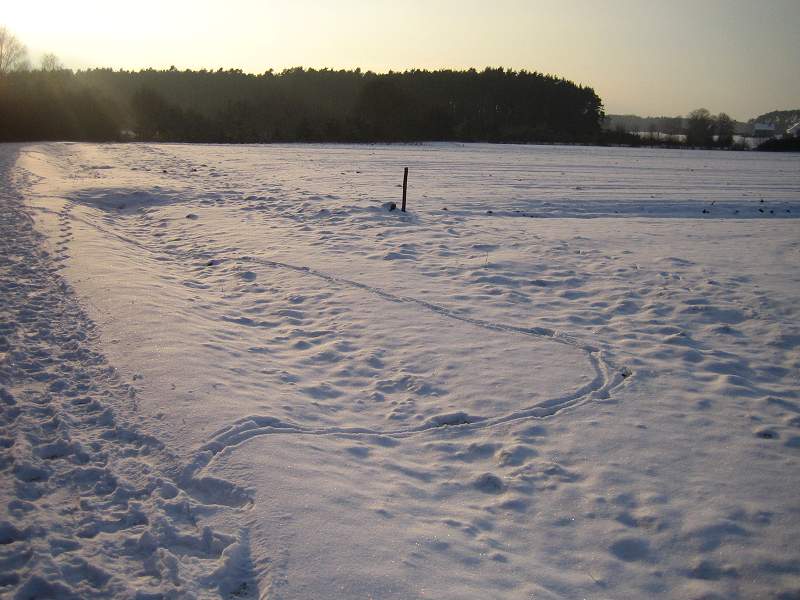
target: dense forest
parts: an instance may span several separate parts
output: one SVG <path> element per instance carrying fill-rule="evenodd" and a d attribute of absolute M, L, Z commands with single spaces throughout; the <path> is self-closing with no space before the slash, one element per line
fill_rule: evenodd
<path fill-rule="evenodd" d="M 197 71 L 162 70 L 122 71 L 97 69 L 75 72 L 57 67 L 0 72 L 0 141 L 43 140 L 80 140 L 95 141 L 123 139 L 202 142 L 356 141 L 360 142 L 445 140 L 503 142 L 594 142 L 600 136 L 603 111 L 601 100 L 593 90 L 551 75 L 498 68 L 430 71 L 416 70 L 378 74 L 370 72 L 295 68 L 278 73 L 248 74 L 239 70 Z"/>

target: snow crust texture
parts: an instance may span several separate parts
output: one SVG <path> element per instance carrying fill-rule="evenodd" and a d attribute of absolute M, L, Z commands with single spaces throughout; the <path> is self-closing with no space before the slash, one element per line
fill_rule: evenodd
<path fill-rule="evenodd" d="M 794 598 L 800 596 L 800 379 L 800 164 L 797 157 L 720 152 L 470 145 L 376 146 L 224 146 L 41 144 L 1 149 L 9 184 L 3 188 L 2 337 L 3 489 L 1 593 L 16 597 L 382 598 L 703 598 Z M 410 167 L 410 213 L 386 210 L 397 198 L 404 165 Z"/>

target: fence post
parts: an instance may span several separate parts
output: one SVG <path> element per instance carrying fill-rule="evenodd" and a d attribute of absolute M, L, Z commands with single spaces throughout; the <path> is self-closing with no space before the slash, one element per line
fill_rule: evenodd
<path fill-rule="evenodd" d="M 403 190 L 402 203 L 401 208 L 402 212 L 406 212 L 407 185 L 408 173 L 408 167 L 404 167 Z"/>

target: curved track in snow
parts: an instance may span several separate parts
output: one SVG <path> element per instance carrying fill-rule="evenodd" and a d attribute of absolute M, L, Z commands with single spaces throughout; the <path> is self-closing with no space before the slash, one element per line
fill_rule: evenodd
<path fill-rule="evenodd" d="M 379 288 L 310 268 L 272 260 L 250 257 L 250 261 L 269 267 L 289 270 L 321 279 L 331 284 L 359 289 L 390 302 L 416 305 L 443 317 L 488 330 L 545 339 L 579 349 L 585 353 L 595 372 L 593 380 L 572 393 L 552 398 L 512 412 L 493 416 L 473 416 L 463 412 L 448 413 L 433 417 L 421 425 L 412 428 L 382 429 L 363 427 L 311 427 L 269 416 L 255 415 L 243 417 L 215 432 L 200 451 L 206 457 L 196 462 L 193 468 L 198 469 L 206 465 L 216 454 L 238 446 L 255 437 L 276 434 L 317 435 L 370 435 L 394 437 L 406 437 L 445 427 L 457 427 L 463 430 L 480 429 L 529 418 L 539 419 L 553 416 L 569 408 L 597 399 L 609 399 L 613 390 L 632 375 L 632 371 L 616 365 L 599 349 L 582 343 L 556 330 L 540 327 L 527 328 L 493 322 L 461 315 L 443 306 L 416 298 L 396 295 Z"/>

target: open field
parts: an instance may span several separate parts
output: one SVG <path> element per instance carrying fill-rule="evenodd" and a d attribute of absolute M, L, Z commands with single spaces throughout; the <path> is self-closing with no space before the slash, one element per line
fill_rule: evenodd
<path fill-rule="evenodd" d="M 35 144 L 1 146 L 0 363 L 0 593 L 10 597 L 385 598 L 797 598 L 800 594 L 800 196 L 800 156 L 643 149 L 435 144 L 416 146 L 272 146 Z M 403 166 L 409 166 L 409 212 L 387 211 L 386 203 L 399 200 Z"/>

